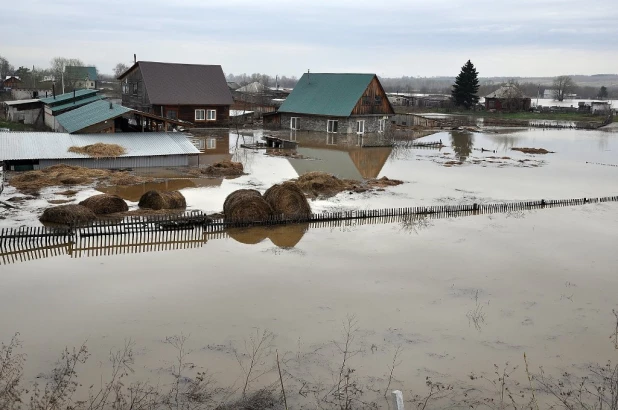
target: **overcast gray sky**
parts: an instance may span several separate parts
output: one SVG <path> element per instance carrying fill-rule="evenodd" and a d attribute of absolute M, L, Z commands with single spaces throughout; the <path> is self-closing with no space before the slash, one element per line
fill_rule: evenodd
<path fill-rule="evenodd" d="M 237 74 L 257 72 L 299 76 L 308 69 L 317 72 L 374 72 L 384 76 L 425 76 L 456 75 L 467 59 L 471 59 L 482 76 L 550 76 L 564 74 L 618 73 L 618 0 L 381 0 L 261 0 L 20 0 L 11 3 L 10 14 L 3 16 L 0 26 L 0 53 L 16 66 L 48 66 L 51 58 L 57 56 L 76 58 L 97 66 L 101 72 L 110 73 L 117 62 L 131 63 L 135 52 L 139 60 L 215 64 L 221 64 L 225 72 Z"/>

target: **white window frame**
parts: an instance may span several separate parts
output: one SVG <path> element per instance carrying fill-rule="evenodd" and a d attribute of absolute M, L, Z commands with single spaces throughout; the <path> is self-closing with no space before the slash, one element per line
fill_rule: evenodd
<path fill-rule="evenodd" d="M 338 120 L 329 120 L 331 119 L 327 120 L 327 133 L 337 133 L 338 131 Z"/>
<path fill-rule="evenodd" d="M 386 123 L 386 119 L 380 119 L 379 121 L 378 128 L 378 132 L 383 133 L 385 130 Z"/>
<path fill-rule="evenodd" d="M 216 144 L 217 140 L 214 138 L 211 138 L 207 139 L 207 144 L 206 149 L 216 149 Z"/>
<path fill-rule="evenodd" d="M 365 120 L 357 120 L 357 134 L 364 134 L 365 132 Z"/>
<path fill-rule="evenodd" d="M 291 117 L 290 120 L 290 129 L 293 130 L 299 130 L 300 128 L 300 117 Z"/>
<path fill-rule="evenodd" d="M 206 116 L 207 114 L 206 119 L 209 121 L 215 121 L 216 119 L 216 110 L 214 109 L 209 109 L 208 111 L 207 109 Z"/>
<path fill-rule="evenodd" d="M 337 133 L 327 133 L 327 140 L 326 144 L 329 145 L 336 145 L 337 143 L 337 137 L 335 134 Z"/>
<path fill-rule="evenodd" d="M 206 113 L 205 109 L 196 109 L 195 112 L 195 120 L 198 121 L 204 121 L 206 118 Z"/>

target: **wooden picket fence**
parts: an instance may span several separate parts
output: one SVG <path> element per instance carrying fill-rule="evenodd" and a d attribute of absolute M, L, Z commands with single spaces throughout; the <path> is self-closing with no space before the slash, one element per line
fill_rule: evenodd
<path fill-rule="evenodd" d="M 162 215 L 105 219 L 85 224 L 74 224 L 61 228 L 33 227 L 5 228 L 0 230 L 0 265 L 62 255 L 76 257 L 148 252 L 201 247 L 210 239 L 227 238 L 226 229 L 256 226 L 271 226 L 304 223 L 313 228 L 327 228 L 355 226 L 369 224 L 406 222 L 406 218 L 446 218 L 470 215 L 477 215 L 583 205 L 618 201 L 618 196 L 609 197 L 530 201 L 495 204 L 475 204 L 396 208 L 373 210 L 355 210 L 331 213 L 311 214 L 293 219 L 276 216 L 263 220 L 238 220 L 212 219 L 200 212 L 191 212 L 175 215 Z"/>

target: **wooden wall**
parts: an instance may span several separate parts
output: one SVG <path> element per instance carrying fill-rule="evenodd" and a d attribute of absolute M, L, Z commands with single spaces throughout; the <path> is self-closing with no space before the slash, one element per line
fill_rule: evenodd
<path fill-rule="evenodd" d="M 394 111 L 389 101 L 385 92 L 376 76 L 373 79 L 352 111 L 352 115 L 367 115 L 374 114 L 393 115 Z"/>
<path fill-rule="evenodd" d="M 152 113 L 151 105 L 139 66 L 133 69 L 121 82 L 122 101 L 122 105 L 127 107 L 146 112 Z M 134 94 L 134 86 L 137 85 L 137 94 Z M 128 92 L 125 92 L 125 85 L 128 85 Z M 158 114 L 155 111 L 154 114 Z"/>
<path fill-rule="evenodd" d="M 229 106 L 207 106 L 185 105 L 167 105 L 163 106 L 157 105 L 153 105 L 153 114 L 169 118 L 170 111 L 175 111 L 177 115 L 177 119 L 193 123 L 196 128 L 216 126 L 227 126 L 229 123 Z M 216 120 L 205 120 L 195 121 L 195 109 L 213 110 L 213 109 L 217 111 L 216 116 Z M 207 117 L 206 112 L 205 115 Z"/>

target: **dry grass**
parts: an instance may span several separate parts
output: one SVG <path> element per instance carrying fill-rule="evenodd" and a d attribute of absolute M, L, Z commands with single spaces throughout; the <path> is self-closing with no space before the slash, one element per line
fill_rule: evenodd
<path fill-rule="evenodd" d="M 224 212 L 225 218 L 229 220 L 248 221 L 255 221 L 264 220 L 273 214 L 273 210 L 258 191 L 249 189 L 242 189 L 233 192 L 227 197 L 224 203 Z"/>
<path fill-rule="evenodd" d="M 555 153 L 542 148 L 537 148 L 519 147 L 510 148 L 513 149 L 511 150 L 518 151 L 529 154 L 542 154 Z"/>
<path fill-rule="evenodd" d="M 56 192 L 57 195 L 61 195 L 69 197 L 74 196 L 79 192 L 75 190 L 64 190 L 66 191 Z"/>
<path fill-rule="evenodd" d="M 46 209 L 40 218 L 40 222 L 46 222 L 60 224 L 65 224 L 94 221 L 96 219 L 96 215 L 89 209 L 81 205 L 70 204 L 68 205 L 62 205 Z"/>
<path fill-rule="evenodd" d="M 112 185 L 129 185 L 147 182 L 150 179 L 135 176 L 127 172 L 120 172 L 104 169 L 94 169 L 82 167 L 59 164 L 44 169 L 15 174 L 10 177 L 9 184 L 13 186 L 18 190 L 22 192 L 36 192 L 43 188 L 54 186 L 77 185 L 88 185 L 96 181 L 105 181 Z M 67 190 L 58 194 L 69 196 L 75 195 L 78 192 L 74 190 Z"/>
<path fill-rule="evenodd" d="M 97 215 L 109 214 L 128 211 L 128 204 L 121 198 L 119 196 L 107 194 L 101 194 L 90 197 L 79 203 L 79 204 L 88 208 Z"/>
<path fill-rule="evenodd" d="M 273 185 L 264 194 L 264 199 L 271 207 L 275 215 L 282 215 L 288 218 L 305 217 L 311 213 L 311 207 L 305 195 L 298 185 L 292 182 L 283 182 L 285 183 Z"/>
<path fill-rule="evenodd" d="M 57 205 L 69 203 L 75 201 L 72 199 L 58 199 L 54 200 L 48 200 L 47 202 L 51 204 Z"/>
<path fill-rule="evenodd" d="M 186 201 L 183 195 L 178 191 L 165 191 L 151 190 L 142 195 L 138 204 L 139 208 L 147 208 L 156 210 L 167 209 L 181 209 L 186 207 Z"/>
<path fill-rule="evenodd" d="M 122 155 L 126 154 L 125 148 L 119 145 L 115 144 L 97 143 L 80 147 L 76 146 L 69 147 L 68 152 L 69 152 L 87 155 L 93 158 L 115 158 Z"/>
<path fill-rule="evenodd" d="M 369 180 L 366 182 L 369 187 L 374 188 L 381 188 L 400 185 L 403 184 L 403 181 L 394 179 L 390 179 L 385 176 L 381 178 Z"/>
<path fill-rule="evenodd" d="M 298 179 L 292 181 L 306 194 L 313 197 L 327 196 L 332 196 L 344 191 L 349 191 L 357 193 L 362 193 L 376 188 L 381 189 L 385 187 L 398 185 L 403 183 L 403 181 L 391 179 L 385 177 L 363 181 L 344 179 L 340 179 L 333 175 L 322 172 L 310 172 L 300 176 Z"/>
<path fill-rule="evenodd" d="M 244 174 L 244 169 L 242 163 L 238 162 L 228 161 L 230 160 L 225 160 L 213 164 L 207 167 L 203 172 L 205 174 L 211 176 L 239 176 Z"/>

